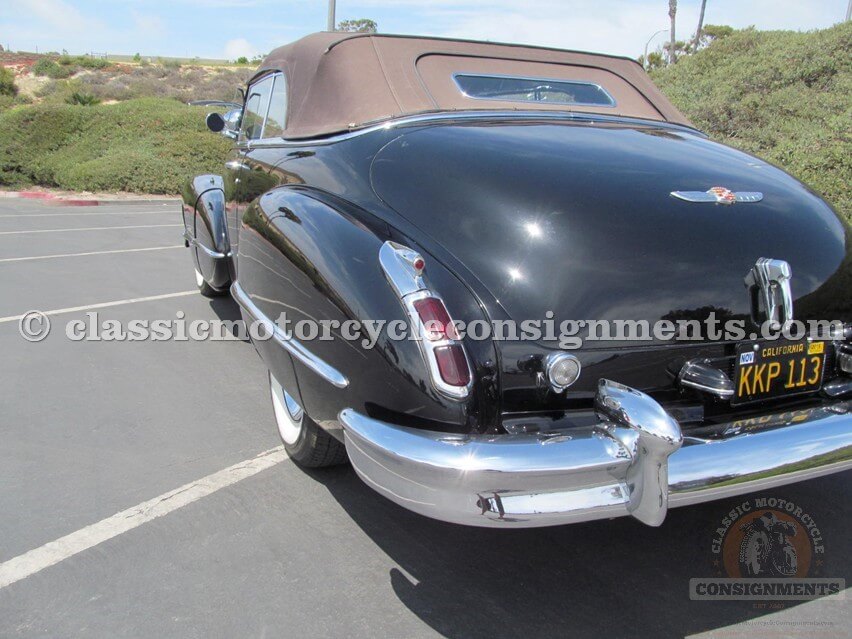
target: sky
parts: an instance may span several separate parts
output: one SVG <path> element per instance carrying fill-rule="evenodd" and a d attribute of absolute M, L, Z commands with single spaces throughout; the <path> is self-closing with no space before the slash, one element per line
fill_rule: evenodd
<path fill-rule="evenodd" d="M 326 27 L 327 7 L 326 0 L 0 0 L 0 44 L 13 50 L 86 52 L 232 59 L 260 54 Z M 656 31 L 668 28 L 668 0 L 543 0 L 529 3 L 521 0 L 337 0 L 337 20 L 371 18 L 377 22 L 380 32 L 458 37 L 586 50 L 638 57 Z M 764 29 L 808 30 L 827 27 L 844 20 L 848 0 L 708 0 L 705 23 Z M 677 35 L 681 40 L 695 32 L 700 0 L 679 0 Z M 651 40 L 651 51 L 668 36 L 659 33 Z"/>

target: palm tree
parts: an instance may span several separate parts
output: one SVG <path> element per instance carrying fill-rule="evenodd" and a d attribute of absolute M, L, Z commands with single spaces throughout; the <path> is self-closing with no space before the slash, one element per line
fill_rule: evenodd
<path fill-rule="evenodd" d="M 677 0 L 669 0 L 669 9 L 668 14 L 670 18 L 670 35 L 669 58 L 669 62 L 670 64 L 675 62 L 675 53 L 676 37 L 675 30 L 677 6 Z"/>
<path fill-rule="evenodd" d="M 700 40 L 703 27 L 706 6 L 707 0 L 702 0 L 700 10 L 698 25 L 695 35 L 693 46 L 693 51 L 697 51 Z"/>

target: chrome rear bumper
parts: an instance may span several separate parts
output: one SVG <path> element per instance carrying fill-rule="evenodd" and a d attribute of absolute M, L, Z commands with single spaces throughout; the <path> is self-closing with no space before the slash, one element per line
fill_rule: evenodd
<path fill-rule="evenodd" d="M 684 437 L 678 423 L 655 401 L 639 391 L 602 379 L 595 402 L 600 422 L 594 427 L 548 434 L 502 435 L 454 435 L 407 428 L 372 419 L 348 408 L 338 416 L 345 429 L 347 451 L 354 468 L 366 483 L 399 505 L 429 517 L 460 524 L 495 527 L 536 527 L 631 515 L 650 525 L 661 525 L 668 508 L 723 498 L 852 468 L 852 402 L 843 401 L 804 411 L 762 416 L 753 431 L 749 422 L 728 424 L 729 436 L 719 439 Z"/>

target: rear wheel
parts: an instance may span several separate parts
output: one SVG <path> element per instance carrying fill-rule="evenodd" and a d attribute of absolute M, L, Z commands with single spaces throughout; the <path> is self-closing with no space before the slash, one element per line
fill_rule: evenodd
<path fill-rule="evenodd" d="M 196 283 L 200 293 L 207 297 L 218 297 L 224 295 L 227 291 L 218 291 L 210 286 L 206 281 L 200 272 L 196 267 L 195 274 Z"/>
<path fill-rule="evenodd" d="M 271 394 L 274 412 L 279 434 L 289 457 L 298 464 L 304 467 L 324 467 L 344 463 L 347 459 L 345 446 L 315 423 L 304 411 L 294 398 L 288 394 L 270 372 L 269 377 Z"/>

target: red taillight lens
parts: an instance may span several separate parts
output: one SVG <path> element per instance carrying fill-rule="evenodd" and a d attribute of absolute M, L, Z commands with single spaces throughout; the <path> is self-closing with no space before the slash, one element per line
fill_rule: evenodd
<path fill-rule="evenodd" d="M 456 344 L 436 348 L 434 352 L 439 371 L 442 379 L 447 384 L 453 386 L 462 387 L 466 386 L 470 381 L 470 375 L 466 359 L 461 346 Z"/>
<path fill-rule="evenodd" d="M 414 302 L 413 305 L 419 317 L 425 328 L 426 337 L 431 341 L 438 341 L 447 339 L 454 340 L 458 339 L 458 333 L 443 303 L 440 299 L 432 297 L 427 297 Z"/>

